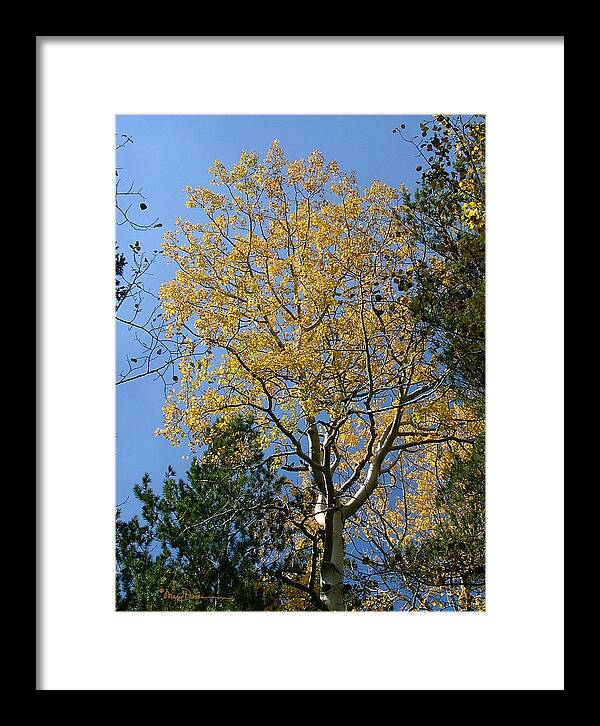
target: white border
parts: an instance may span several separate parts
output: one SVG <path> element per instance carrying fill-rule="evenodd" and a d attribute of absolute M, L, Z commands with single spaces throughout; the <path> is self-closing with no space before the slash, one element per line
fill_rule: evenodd
<path fill-rule="evenodd" d="M 215 40 L 139 41 L 45 39 L 37 42 L 41 72 L 41 343 L 42 486 L 41 689 L 377 690 L 542 690 L 563 688 L 562 480 L 563 468 L 563 42 L 459 40 L 235 41 Z M 114 419 L 113 373 L 114 349 L 112 310 L 113 241 L 112 188 L 115 113 L 425 113 L 429 112 L 485 112 L 488 118 L 489 222 L 488 251 L 488 544 L 489 610 L 485 615 L 437 614 L 114 614 L 113 609 Z"/>

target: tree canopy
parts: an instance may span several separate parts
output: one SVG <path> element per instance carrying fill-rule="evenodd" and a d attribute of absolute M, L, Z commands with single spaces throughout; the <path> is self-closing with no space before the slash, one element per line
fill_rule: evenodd
<path fill-rule="evenodd" d="M 284 526 L 299 552 L 307 547 L 303 572 L 286 573 L 284 564 L 272 572 L 324 609 L 343 609 L 353 591 L 350 576 L 383 607 L 401 596 L 379 595 L 386 578 L 381 567 L 368 571 L 374 559 L 366 551 L 381 534 L 384 559 L 393 558 L 392 574 L 401 574 L 404 599 L 410 573 L 397 566 L 411 554 L 401 549 L 443 529 L 442 523 L 452 518 L 449 492 L 442 503 L 442 481 L 473 448 L 484 426 L 472 396 L 460 391 L 467 378 L 480 393 L 482 389 L 483 291 L 483 181 L 484 123 L 436 116 L 432 129 L 424 128 L 419 153 L 433 151 L 416 197 L 378 181 L 360 191 L 355 177 L 315 150 L 304 159 L 288 160 L 276 140 L 261 163 L 255 152 L 244 152 L 229 170 L 217 160 L 211 170 L 211 187 L 186 187 L 187 205 L 200 220 L 176 220 L 176 229 L 164 234 L 163 253 L 176 264 L 173 277 L 160 287 L 165 334 L 176 349 L 179 369 L 164 406 L 164 423 L 159 432 L 176 445 L 186 436 L 193 447 L 203 447 L 217 418 L 225 425 L 239 415 L 251 415 L 270 463 L 295 477 L 286 495 L 313 513 L 297 521 L 290 508 Z M 435 606 L 435 596 L 416 599 L 426 607 Z M 467 338 L 477 344 L 460 348 Z"/>

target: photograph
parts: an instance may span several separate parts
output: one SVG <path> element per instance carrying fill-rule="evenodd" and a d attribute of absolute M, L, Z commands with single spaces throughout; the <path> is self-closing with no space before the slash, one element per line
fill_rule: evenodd
<path fill-rule="evenodd" d="M 391 612 L 480 613 L 486 611 L 486 115 L 476 108 L 463 113 L 272 115 L 115 114 L 115 400 L 116 404 L 115 611 Z"/>

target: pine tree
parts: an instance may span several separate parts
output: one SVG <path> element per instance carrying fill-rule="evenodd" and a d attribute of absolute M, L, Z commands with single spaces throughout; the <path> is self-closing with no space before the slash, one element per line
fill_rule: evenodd
<path fill-rule="evenodd" d="M 277 542 L 272 533 L 280 503 L 278 496 L 286 481 L 276 477 L 265 461 L 251 419 L 239 417 L 227 422 L 225 426 L 217 422 L 208 436 L 208 445 L 201 460 L 194 460 L 184 480 L 176 478 L 175 471 L 169 466 L 160 495 L 152 489 L 148 473 L 133 490 L 142 507 L 141 515 L 125 521 L 117 509 L 117 546 L 116 605 L 118 610 L 258 610 L 281 609 L 281 586 L 262 575 L 262 566 L 268 548 L 277 548 Z"/>
<path fill-rule="evenodd" d="M 397 216 L 397 223 L 412 236 L 415 263 L 413 311 L 437 342 L 437 356 L 452 372 L 452 382 L 459 398 L 470 403 L 475 416 L 484 421 L 485 371 L 485 118 L 477 116 L 468 118 L 439 116 L 431 122 L 420 124 L 421 135 L 408 141 L 418 150 L 425 166 L 417 192 L 412 196 L 405 191 L 403 212 Z M 485 586 L 485 437 L 483 432 L 467 450 L 455 455 L 437 495 L 437 503 L 445 515 L 431 535 L 410 543 L 397 557 L 403 576 L 417 584 L 463 584 L 465 589 L 467 610 L 471 608 L 473 596 L 482 598 Z M 422 255 L 424 247 L 429 249 L 429 255 Z"/>

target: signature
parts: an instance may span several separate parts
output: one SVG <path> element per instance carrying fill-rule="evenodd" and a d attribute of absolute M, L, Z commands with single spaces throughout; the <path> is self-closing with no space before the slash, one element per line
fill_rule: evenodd
<path fill-rule="evenodd" d="M 197 594 L 186 589 L 180 592 L 174 593 L 165 588 L 160 588 L 159 592 L 162 594 L 163 599 L 175 600 L 175 601 L 179 602 L 191 600 L 232 600 L 235 598 L 231 597 L 218 596 L 210 595 L 211 596 Z"/>

